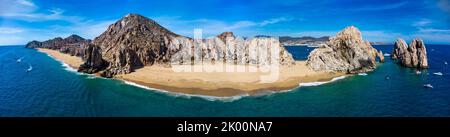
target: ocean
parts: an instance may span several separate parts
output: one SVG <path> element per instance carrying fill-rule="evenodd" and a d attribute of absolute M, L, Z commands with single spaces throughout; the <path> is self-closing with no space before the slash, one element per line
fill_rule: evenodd
<path fill-rule="evenodd" d="M 283 117 L 287 116 L 300 117 L 305 116 L 309 117 L 334 116 L 338 117 L 393 116 L 450 116 L 450 73 L 449 66 L 444 62 L 450 62 L 450 45 L 427 45 L 427 49 L 430 68 L 417 75 L 414 69 L 404 68 L 396 64 L 387 56 L 385 63 L 379 65 L 375 71 L 369 72 L 366 76 L 360 75 L 351 76 L 328 83 L 310 83 L 305 86 L 295 88 L 286 92 L 254 96 L 247 96 L 227 98 L 216 98 L 201 96 L 190 96 L 143 88 L 118 80 L 101 78 L 78 73 L 47 55 L 32 49 L 27 49 L 22 46 L 0 46 L 0 116 L 37 117 L 67 116 L 72 117 L 121 116 L 162 116 L 166 117 L 179 116 L 185 117 L 210 116 L 220 116 L 229 117 L 240 116 Z M 314 48 L 302 47 L 287 47 L 296 60 L 306 60 L 308 54 Z M 389 45 L 373 46 L 385 53 L 391 53 L 393 46 Z M 434 88 L 424 88 L 423 84 L 432 84 Z M 444 76 L 432 75 L 436 72 L 442 72 Z M 32 71 L 27 71 L 32 65 Z M 21 58 L 20 64 L 16 61 Z M 386 75 L 391 78 L 386 80 Z"/>

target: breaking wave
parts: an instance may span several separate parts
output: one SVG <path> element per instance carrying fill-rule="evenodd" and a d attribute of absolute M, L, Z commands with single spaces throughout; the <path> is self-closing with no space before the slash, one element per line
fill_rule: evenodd
<path fill-rule="evenodd" d="M 244 94 L 227 97 L 222 97 L 203 95 L 187 94 L 185 93 L 173 92 L 165 90 L 160 89 L 152 88 L 142 85 L 132 82 L 124 80 L 122 80 L 124 83 L 130 85 L 141 88 L 158 92 L 162 93 L 176 97 L 181 97 L 190 99 L 192 97 L 196 97 L 204 99 L 210 101 L 217 101 L 230 102 L 241 99 L 241 98 L 246 97 L 251 95 L 247 94 Z"/>
<path fill-rule="evenodd" d="M 299 87 L 312 86 L 317 86 L 328 83 L 332 82 L 346 78 L 346 76 L 338 76 L 340 77 L 336 77 L 330 80 L 331 81 L 317 82 L 313 82 L 303 83 L 299 83 Z"/>

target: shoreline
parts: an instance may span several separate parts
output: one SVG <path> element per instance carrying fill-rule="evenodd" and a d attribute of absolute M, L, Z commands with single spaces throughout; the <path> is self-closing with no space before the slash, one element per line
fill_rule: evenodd
<path fill-rule="evenodd" d="M 257 83 L 261 75 L 265 75 L 268 73 L 256 72 L 192 72 L 175 72 L 170 68 L 157 65 L 147 66 L 137 69 L 133 73 L 118 75 L 113 78 L 119 80 L 120 80 L 127 84 L 146 89 L 157 90 L 171 94 L 177 94 L 189 96 L 195 96 L 207 98 L 210 100 L 227 100 L 244 96 L 255 96 L 268 93 L 274 93 L 285 92 L 298 87 L 301 87 L 301 83 L 325 83 L 332 82 L 337 77 L 346 76 L 342 73 L 320 72 L 313 71 L 308 69 L 305 64 L 305 61 L 296 61 L 294 66 L 285 67 L 287 66 L 280 67 L 279 78 L 275 82 L 267 83 Z M 38 48 L 38 51 L 46 54 L 76 70 L 82 62 L 81 58 L 62 53 L 58 51 L 54 50 Z"/>
<path fill-rule="evenodd" d="M 73 56 L 66 54 L 60 52 L 55 50 L 41 48 L 37 48 L 37 51 L 43 53 L 44 53 L 50 56 L 54 59 L 63 63 L 65 63 L 62 65 L 67 65 L 71 68 L 77 70 L 80 65 L 84 63 L 82 59 L 79 57 Z"/>

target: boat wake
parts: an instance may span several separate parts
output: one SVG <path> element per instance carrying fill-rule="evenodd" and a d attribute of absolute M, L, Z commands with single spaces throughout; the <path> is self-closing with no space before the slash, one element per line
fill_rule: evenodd
<path fill-rule="evenodd" d="M 31 72 L 33 68 L 32 67 L 30 64 L 29 67 L 26 71 L 27 72 Z"/>

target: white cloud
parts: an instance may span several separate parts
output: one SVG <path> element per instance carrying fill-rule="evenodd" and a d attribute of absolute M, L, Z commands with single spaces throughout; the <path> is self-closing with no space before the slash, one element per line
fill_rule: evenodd
<path fill-rule="evenodd" d="M 450 33 L 443 34 L 435 33 L 417 33 L 419 34 L 414 34 L 413 37 L 416 38 L 420 38 L 424 40 L 426 44 L 427 43 L 429 42 L 431 43 L 448 44 L 450 44 Z"/>
<path fill-rule="evenodd" d="M 24 30 L 20 28 L 8 27 L 0 27 L 0 34 L 11 34 L 23 32 Z"/>
<path fill-rule="evenodd" d="M 278 23 L 285 22 L 293 20 L 294 19 L 284 17 L 269 19 L 261 21 L 260 22 L 244 20 L 232 22 L 227 22 L 219 20 L 205 19 L 197 19 L 185 20 L 178 17 L 161 17 L 156 17 L 152 19 L 154 19 L 163 26 L 179 34 L 187 36 L 193 36 L 193 29 L 203 29 L 203 37 L 209 37 L 214 36 L 226 31 L 231 31 L 238 35 L 241 34 L 247 36 L 251 34 L 257 34 L 256 30 L 259 28 Z"/>
<path fill-rule="evenodd" d="M 6 37 L 1 34 L 0 35 L 0 46 L 5 45 L 18 45 L 23 44 L 24 39 L 23 37 L 13 36 L 6 36 Z"/>
<path fill-rule="evenodd" d="M 254 26 L 257 25 L 255 22 L 247 21 L 239 21 L 229 26 L 225 27 L 225 30 L 232 30 L 241 28 Z"/>
<path fill-rule="evenodd" d="M 437 3 L 439 8 L 444 11 L 450 14 L 450 0 L 438 0 L 438 2 Z"/>
<path fill-rule="evenodd" d="M 25 6 L 34 7 L 36 6 L 32 1 L 28 0 L 17 0 L 17 3 Z"/>
<path fill-rule="evenodd" d="M 1 5 L 0 6 L 0 16 L 1 18 L 18 20 L 22 20 L 32 22 L 44 21 L 55 20 L 60 20 L 70 22 L 78 22 L 83 19 L 82 18 L 75 16 L 68 16 L 63 14 L 64 10 L 57 8 L 51 9 L 46 12 L 40 12 L 39 7 L 29 0 L 0 0 Z"/>
<path fill-rule="evenodd" d="M 422 27 L 430 25 L 434 22 L 433 21 L 429 19 L 421 19 L 421 20 L 414 22 L 413 22 L 412 26 L 417 27 Z"/>
<path fill-rule="evenodd" d="M 450 29 L 444 29 L 426 28 L 419 28 L 419 29 L 416 33 L 412 35 L 415 38 L 420 38 L 424 40 L 426 42 L 439 43 L 450 44 Z"/>
<path fill-rule="evenodd" d="M 279 17 L 281 18 L 275 18 L 263 21 L 260 23 L 259 24 L 260 26 L 264 26 L 272 24 L 275 24 L 281 22 L 291 21 L 294 19 L 283 17 Z"/>
<path fill-rule="evenodd" d="M 450 33 L 450 29 L 438 29 L 428 28 L 426 29 L 419 29 L 419 32 L 422 33 Z"/>
<path fill-rule="evenodd" d="M 409 3 L 406 1 L 403 2 L 395 3 L 387 5 L 377 5 L 364 7 L 352 9 L 350 10 L 357 11 L 376 11 L 385 10 L 396 9 L 404 6 Z"/>
<path fill-rule="evenodd" d="M 397 38 L 405 38 L 405 39 L 409 38 L 401 33 L 394 32 L 382 30 L 369 30 L 367 31 L 361 31 L 363 38 L 368 40 L 372 42 L 386 42 L 390 43 L 394 42 Z"/>
<path fill-rule="evenodd" d="M 99 35 L 106 30 L 108 26 L 115 21 L 110 20 L 105 21 L 87 21 L 84 23 L 68 26 L 51 26 L 43 28 L 29 28 L 7 27 L 0 27 L 0 45 L 21 45 L 25 44 L 30 41 L 35 40 L 42 41 L 50 39 L 57 37 L 67 37 L 73 34 L 76 34 L 84 38 L 92 39 Z"/>

